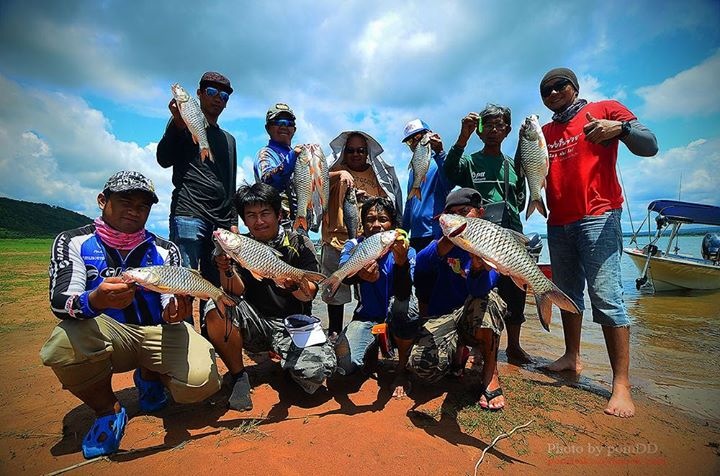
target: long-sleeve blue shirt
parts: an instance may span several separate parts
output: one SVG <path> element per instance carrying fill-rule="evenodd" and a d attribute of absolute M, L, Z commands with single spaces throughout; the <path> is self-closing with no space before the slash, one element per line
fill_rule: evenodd
<path fill-rule="evenodd" d="M 289 146 L 280 143 L 273 140 L 269 140 L 268 145 L 259 150 L 254 162 L 254 174 L 256 182 L 262 182 L 270 185 L 282 192 L 287 189 L 294 169 L 297 157 L 293 149 Z"/>
<path fill-rule="evenodd" d="M 436 239 L 442 236 L 439 222 L 432 218 L 442 212 L 445 204 L 446 197 L 453 186 L 446 177 L 443 166 L 446 156 L 444 151 L 433 152 L 432 157 L 425 181 L 421 184 L 421 199 L 414 197 L 407 201 L 405 205 L 403 220 L 403 226 L 410 234 L 410 238 L 419 238 L 431 236 Z M 409 193 L 414 181 L 414 176 L 412 168 L 409 173 L 409 177 L 407 189 Z"/>
<path fill-rule="evenodd" d="M 449 253 L 442 257 L 438 255 L 437 245 L 439 241 L 435 240 L 417 254 L 414 277 L 417 300 L 428 304 L 428 312 L 430 316 L 444 315 L 452 312 L 461 307 L 469 295 L 476 297 L 485 297 L 495 286 L 499 276 L 495 270 L 475 272 L 470 272 L 471 262 L 471 257 L 468 252 L 458 247 L 453 247 Z"/>
<path fill-rule="evenodd" d="M 386 320 L 390 303 L 390 298 L 395 295 L 394 282 L 394 273 L 395 265 L 393 253 L 389 252 L 378 260 L 380 275 L 378 281 L 370 282 L 362 280 L 358 281 L 358 305 L 355 310 L 353 320 L 370 321 L 381 323 Z M 362 241 L 362 237 L 358 239 L 348 240 L 345 244 L 338 265 L 342 266 L 348 260 L 355 245 Z M 412 282 L 416 261 L 416 251 L 409 247 L 407 256 L 409 268 L 410 279 Z"/>

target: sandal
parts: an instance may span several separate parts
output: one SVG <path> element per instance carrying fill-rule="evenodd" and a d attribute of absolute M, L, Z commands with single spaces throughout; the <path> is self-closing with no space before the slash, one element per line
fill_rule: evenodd
<path fill-rule="evenodd" d="M 141 377 L 141 371 L 139 368 L 134 371 L 133 379 L 138 390 L 140 410 L 146 413 L 152 413 L 160 410 L 166 406 L 169 401 L 165 392 L 165 388 L 161 381 L 156 381 L 146 380 Z"/>
<path fill-rule="evenodd" d="M 120 412 L 98 417 L 95 421 L 93 425 L 84 438 L 82 444 L 82 448 L 83 454 L 86 459 L 91 459 L 96 457 L 109 455 L 115 453 L 119 448 L 121 439 L 122 439 L 127 421 L 127 415 L 124 407 L 120 407 Z"/>
<path fill-rule="evenodd" d="M 502 387 L 498 387 L 498 388 L 492 391 L 488 391 L 485 387 L 481 392 L 482 396 L 485 396 L 487 404 L 483 407 L 482 404 L 479 404 L 483 410 L 494 411 L 498 411 L 503 409 L 505 407 L 492 408 L 489 406 L 491 401 L 496 398 L 503 395 Z"/>

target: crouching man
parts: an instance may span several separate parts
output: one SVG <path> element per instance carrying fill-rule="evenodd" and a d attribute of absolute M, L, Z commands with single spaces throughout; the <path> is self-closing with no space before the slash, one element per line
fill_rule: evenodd
<path fill-rule="evenodd" d="M 232 376 L 233 388 L 228 404 L 230 408 L 241 411 L 252 410 L 251 389 L 242 356 L 243 348 L 255 353 L 270 351 L 280 355 L 282 368 L 288 371 L 291 378 L 307 393 L 313 394 L 335 370 L 336 360 L 334 351 L 324 335 L 317 339 L 318 332 L 323 332 L 319 325 L 305 336 L 304 341 L 296 335 L 292 336 L 286 325 L 286 318 L 295 315 L 311 316 L 312 301 L 317 293 L 317 285 L 311 282 L 305 290 L 289 278 L 282 288 L 270 279 L 257 280 L 250 270 L 241 267 L 222 253 L 216 259 L 223 290 L 239 299 L 236 316 L 231 323 L 226 321 L 211 301 L 206 307 L 206 324 L 209 338 L 223 360 Z M 280 259 L 296 268 L 317 272 L 319 266 L 313 245 L 309 238 L 288 230 L 280 225 L 281 197 L 275 187 L 262 183 L 240 186 L 233 199 L 239 216 L 249 230 L 248 236 L 278 251 Z"/>
<path fill-rule="evenodd" d="M 144 228 L 153 204 L 158 202 L 152 182 L 138 172 L 122 171 L 110 177 L 97 199 L 102 215 L 91 224 L 59 234 L 53 243 L 50 265 L 50 300 L 53 313 L 61 320 L 40 352 L 43 363 L 52 368 L 63 386 L 85 403 L 96 413 L 96 421 L 81 443 L 85 458 L 112 454 L 118 450 L 127 422 L 126 410 L 118 401 L 112 389 L 111 378 L 113 374 L 135 370 L 134 380 L 138 389 L 140 410 L 151 414 L 167 405 L 166 387 L 177 403 L 199 402 L 219 391 L 220 383 L 213 346 L 184 321 L 192 315 L 191 301 L 185 297 L 161 294 L 138 288 L 134 283 L 125 283 L 120 276 L 126 268 L 159 265 L 180 266 L 180 252 L 174 244 L 156 236 Z"/>

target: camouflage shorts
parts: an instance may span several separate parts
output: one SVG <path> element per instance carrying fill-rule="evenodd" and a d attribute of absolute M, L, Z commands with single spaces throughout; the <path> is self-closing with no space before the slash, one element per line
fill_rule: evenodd
<path fill-rule="evenodd" d="M 490 328 L 496 335 L 500 335 L 504 327 L 502 317 L 505 312 L 505 304 L 493 290 L 486 298 L 477 298 L 469 297 L 463 306 L 452 313 L 427 319 L 420 328 L 418 336 L 410 354 L 407 368 L 420 379 L 426 382 L 431 383 L 438 381 L 448 372 L 452 364 L 454 355 L 458 345 L 478 345 L 474 335 L 477 329 Z"/>
<path fill-rule="evenodd" d="M 233 320 L 233 324 L 239 328 L 243 338 L 243 348 L 253 353 L 272 351 L 281 356 L 281 366 L 301 388 L 310 394 L 314 393 L 336 369 L 336 357 L 333 347 L 328 341 L 324 343 L 302 348 L 297 347 L 292 340 L 281 319 L 261 317 L 256 311 L 253 306 L 243 299 L 237 306 L 238 315 Z M 208 301 L 209 309 L 213 308 L 212 301 Z"/>

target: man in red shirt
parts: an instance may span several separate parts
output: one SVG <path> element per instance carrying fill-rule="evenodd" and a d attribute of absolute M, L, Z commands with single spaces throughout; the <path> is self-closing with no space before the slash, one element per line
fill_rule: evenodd
<path fill-rule="evenodd" d="M 546 74 L 539 85 L 543 102 L 554 114 L 551 122 L 542 127 L 547 142 L 550 161 L 546 192 L 548 208 L 548 239 L 554 282 L 573 300 L 580 310 L 584 310 L 583 292 L 587 281 L 594 322 L 601 323 L 613 373 L 612 395 L 604 411 L 611 416 L 633 417 L 635 410 L 630 391 L 629 368 L 629 320 L 624 307 L 620 268 L 622 245 L 621 215 L 623 199 L 615 170 L 619 141 L 623 142 L 634 155 L 651 156 L 658 152 L 655 135 L 640 123 L 628 109 L 617 101 L 609 100 L 590 103 L 578 97 L 579 87 L 576 75 L 568 68 L 556 68 Z M 579 355 L 582 315 L 561 310 L 566 349 L 564 355 L 548 367 L 552 371 L 572 370 L 578 373 L 583 369 Z"/>

